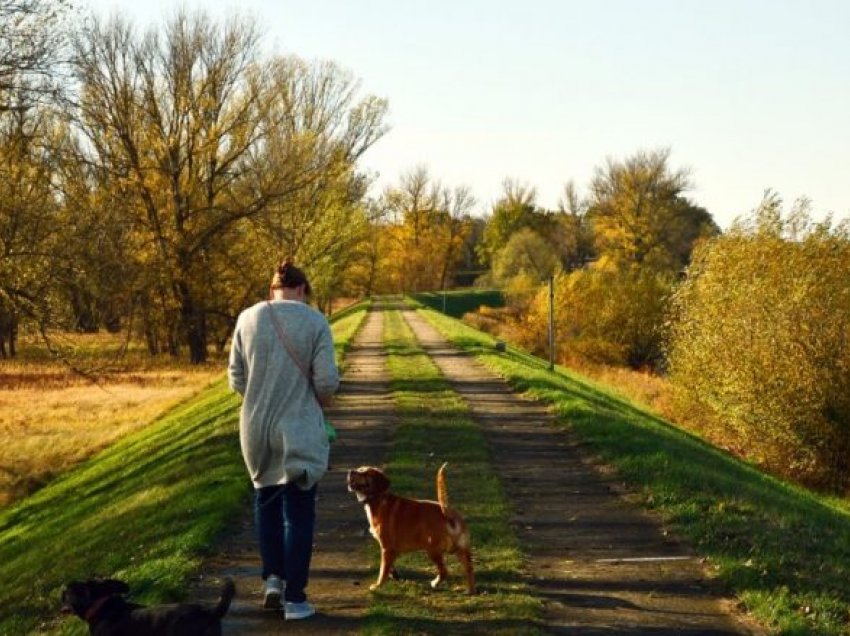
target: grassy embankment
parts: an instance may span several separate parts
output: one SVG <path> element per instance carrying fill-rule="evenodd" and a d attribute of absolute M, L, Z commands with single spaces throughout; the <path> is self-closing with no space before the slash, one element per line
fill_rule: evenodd
<path fill-rule="evenodd" d="M 577 432 L 600 457 L 616 468 L 621 479 L 635 488 L 646 506 L 659 513 L 708 560 L 720 581 L 764 624 L 780 634 L 846 634 L 850 629 L 850 505 L 847 501 L 818 495 L 766 475 L 602 387 L 559 367 L 556 373 L 549 372 L 547 363 L 510 347 L 503 355 L 494 351 L 495 339 L 432 310 L 420 309 L 421 314 L 456 346 L 470 352 L 519 390 L 553 405 L 561 424 Z"/>
<path fill-rule="evenodd" d="M 434 364 L 420 347 L 398 311 L 387 311 L 385 315 L 384 340 L 388 355 L 388 371 L 400 421 L 387 464 L 395 493 L 416 498 L 435 499 L 435 472 L 443 461 L 448 461 L 447 482 L 450 503 L 463 513 L 471 527 L 480 595 L 466 597 L 462 568 L 453 556 L 446 557 L 450 574 L 449 587 L 432 591 L 428 583 L 435 574 L 434 566 L 423 553 L 402 556 L 398 561 L 403 580 L 390 582 L 372 595 L 367 633 L 378 634 L 464 633 L 523 634 L 536 633 L 535 621 L 539 618 L 541 607 L 515 573 L 522 568 L 521 554 L 509 524 L 509 510 L 479 429 L 471 419 L 465 401 L 453 391 Z M 373 549 L 376 568 L 379 560 L 376 543 Z"/>
<path fill-rule="evenodd" d="M 186 585 L 209 549 L 249 500 L 250 485 L 245 475 L 237 439 L 238 401 L 221 378 L 209 389 L 188 400 L 140 430 L 125 437 L 29 497 L 0 512 L 0 634 L 18 636 L 29 633 L 86 634 L 88 629 L 77 619 L 58 619 L 61 586 L 69 580 L 97 575 L 124 578 L 134 591 L 134 598 L 146 604 L 180 599 Z M 332 326 L 339 356 L 343 355 L 366 313 L 366 304 L 335 317 Z"/>

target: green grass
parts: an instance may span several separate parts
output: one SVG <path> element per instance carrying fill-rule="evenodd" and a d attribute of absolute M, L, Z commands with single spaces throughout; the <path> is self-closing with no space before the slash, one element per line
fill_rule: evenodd
<path fill-rule="evenodd" d="M 476 310 L 483 305 L 493 307 L 503 307 L 505 303 L 504 295 L 498 290 L 465 289 L 445 292 L 445 311 L 443 311 L 444 305 L 444 294 L 440 292 L 426 292 L 414 294 L 414 298 L 421 303 L 455 318 L 460 318 L 466 313 Z"/>
<path fill-rule="evenodd" d="M 348 351 L 368 312 L 372 302 L 367 299 L 349 306 L 333 314 L 330 319 L 334 339 L 336 360 L 338 365 L 342 368 L 344 367 L 345 355 Z"/>
<path fill-rule="evenodd" d="M 122 440 L 28 498 L 0 512 L 0 636 L 36 633 L 87 634 L 83 621 L 57 618 L 62 586 L 70 580 L 95 576 L 118 577 L 130 583 L 134 599 L 146 604 L 180 600 L 189 581 L 216 542 L 249 503 L 251 488 L 240 454 L 238 436 L 238 399 L 222 380 L 140 431 Z M 339 357 L 344 354 L 367 312 L 366 304 L 347 312 L 332 324 Z"/>
<path fill-rule="evenodd" d="M 0 578 L 5 582 L 0 593 L 0 634 L 25 634 L 37 627 L 44 632 L 52 629 L 41 621 L 57 613 L 62 585 L 67 581 L 99 574 L 125 579 L 143 603 L 178 598 L 180 589 L 229 520 L 246 499 L 250 485 L 245 478 L 237 438 L 237 401 L 222 382 L 137 435 L 132 435 L 39 492 L 0 514 Z M 87 633 L 84 623 L 74 618 L 65 633 Z"/>
<path fill-rule="evenodd" d="M 424 309 L 419 312 L 457 346 L 471 352 L 519 390 L 553 405 L 561 423 L 577 432 L 599 456 L 617 469 L 620 477 L 640 493 L 646 506 L 660 512 L 714 567 L 718 578 L 731 594 L 736 595 L 760 622 L 779 634 L 847 634 L 850 630 L 850 506 L 847 501 L 822 496 L 772 478 L 598 386 L 559 367 L 557 374 L 548 371 L 546 362 L 509 348 L 506 354 L 495 353 L 493 338 L 433 311 Z"/>
<path fill-rule="evenodd" d="M 541 606 L 516 574 L 523 566 L 520 551 L 509 524 L 510 511 L 479 429 L 470 418 L 465 401 L 455 393 L 428 356 L 419 348 L 414 337 L 398 312 L 385 312 L 384 335 L 391 385 L 400 421 L 387 467 L 396 494 L 418 498 L 435 499 L 435 471 L 444 460 L 449 462 L 446 475 L 450 504 L 461 511 L 471 528 L 479 596 L 466 596 L 462 567 L 452 555 L 446 559 L 450 574 L 448 589 L 431 590 L 429 582 L 435 575 L 434 567 L 424 554 L 403 555 L 397 563 L 404 580 L 390 582 L 372 594 L 366 634 L 474 633 L 509 634 L 541 633 L 534 624 L 540 618 Z M 376 570 L 379 559 L 376 542 L 372 548 Z"/>
<path fill-rule="evenodd" d="M 372 304 L 371 299 L 366 298 L 345 307 L 333 313 L 329 319 L 335 326 L 335 335 L 336 333 L 336 325 L 345 318 L 349 318 L 353 314 L 359 314 L 362 320 L 363 315 L 368 311 Z"/>

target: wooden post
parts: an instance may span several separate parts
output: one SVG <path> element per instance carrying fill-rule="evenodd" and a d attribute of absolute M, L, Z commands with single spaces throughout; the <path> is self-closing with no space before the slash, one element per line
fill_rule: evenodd
<path fill-rule="evenodd" d="M 555 340 L 554 317 L 554 275 L 549 278 L 549 356 L 550 360 L 549 367 L 549 371 L 554 371 L 555 363 Z"/>

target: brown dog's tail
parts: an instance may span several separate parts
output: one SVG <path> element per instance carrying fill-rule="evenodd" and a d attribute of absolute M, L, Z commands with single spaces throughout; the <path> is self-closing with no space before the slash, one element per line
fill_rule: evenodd
<path fill-rule="evenodd" d="M 234 581 L 228 577 L 224 582 L 221 593 L 221 596 L 218 605 L 214 608 L 213 613 L 219 619 L 223 617 L 228 610 L 232 600 L 236 593 L 236 589 Z"/>
<path fill-rule="evenodd" d="M 448 462 L 444 462 L 438 470 L 436 478 L 436 482 L 437 498 L 443 515 L 446 515 L 449 503 L 448 502 L 448 497 L 444 472 Z"/>

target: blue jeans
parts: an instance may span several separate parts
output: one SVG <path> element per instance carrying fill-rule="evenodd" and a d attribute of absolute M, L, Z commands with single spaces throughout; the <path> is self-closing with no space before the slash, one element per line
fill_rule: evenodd
<path fill-rule="evenodd" d="M 301 490 L 294 482 L 283 485 L 265 487 L 255 490 L 255 518 L 262 561 L 262 576 L 264 580 L 270 575 L 275 575 L 286 581 L 284 596 L 285 601 L 299 603 L 306 600 L 305 590 L 308 580 L 308 573 L 312 552 L 315 518 L 315 504 L 317 485 L 307 491 Z"/>

